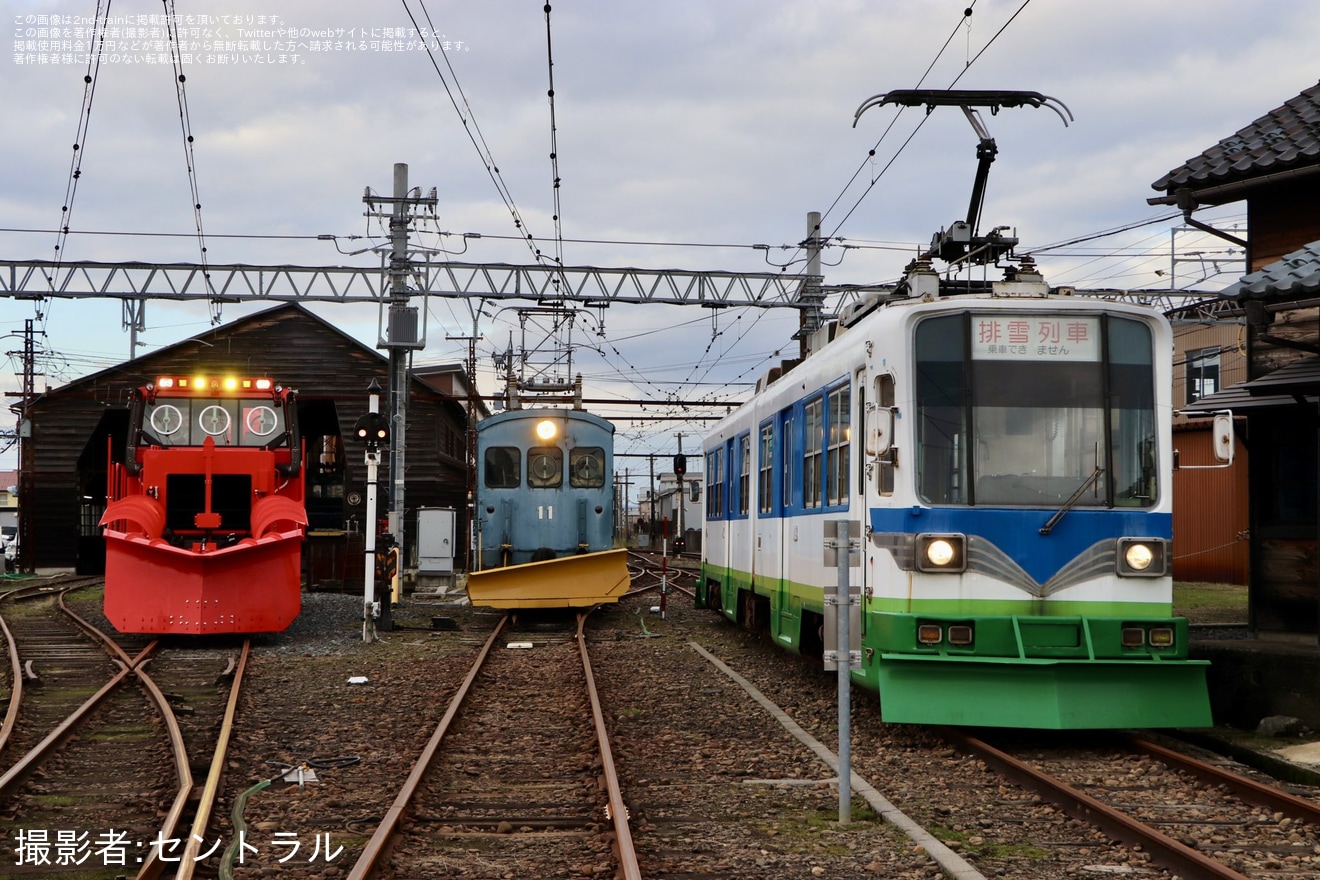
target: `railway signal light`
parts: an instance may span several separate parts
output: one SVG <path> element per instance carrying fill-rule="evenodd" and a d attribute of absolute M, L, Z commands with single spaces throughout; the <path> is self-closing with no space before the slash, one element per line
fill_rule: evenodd
<path fill-rule="evenodd" d="M 686 471 L 686 455 L 682 453 L 679 453 L 674 456 L 673 469 L 676 476 L 681 477 L 685 475 Z"/>
<path fill-rule="evenodd" d="M 361 440 L 370 444 L 385 444 L 389 442 L 389 421 L 387 417 L 379 413 L 367 413 L 360 417 L 355 424 L 355 434 Z"/>
<path fill-rule="evenodd" d="M 354 431 L 358 439 L 373 447 L 383 444 L 388 444 L 390 433 L 390 419 L 379 412 L 380 385 L 374 378 L 368 389 L 369 395 L 368 412 L 358 418 L 355 424 Z"/>

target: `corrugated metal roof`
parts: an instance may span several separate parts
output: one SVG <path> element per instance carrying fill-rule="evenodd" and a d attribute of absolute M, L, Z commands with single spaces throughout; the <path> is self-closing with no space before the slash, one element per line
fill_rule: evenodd
<path fill-rule="evenodd" d="M 1320 294 L 1320 241 L 1310 243 L 1278 260 L 1242 277 L 1238 281 L 1222 290 L 1220 296 L 1227 299 L 1250 298 L 1292 298 Z"/>
<path fill-rule="evenodd" d="M 1277 407 L 1298 406 L 1298 400 L 1291 395 L 1283 393 L 1271 394 L 1253 394 L 1243 385 L 1237 385 L 1199 399 L 1189 410 L 1201 412 L 1229 409 L 1236 413 L 1247 410 Z M 1314 404 L 1320 399 L 1314 396 L 1306 396 L 1306 403 Z"/>
<path fill-rule="evenodd" d="M 1320 391 L 1320 357 L 1312 357 L 1291 363 L 1254 380 L 1244 384 L 1250 394 L 1257 396 L 1264 394 L 1290 394 L 1310 392 L 1314 394 Z"/>
<path fill-rule="evenodd" d="M 1320 82 L 1263 116 L 1179 166 L 1152 184 L 1153 189 L 1170 192 L 1181 188 L 1197 189 L 1262 176 L 1296 168 L 1320 165 Z"/>

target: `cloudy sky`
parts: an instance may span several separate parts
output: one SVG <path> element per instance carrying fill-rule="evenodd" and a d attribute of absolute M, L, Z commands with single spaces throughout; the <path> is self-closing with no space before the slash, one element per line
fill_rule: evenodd
<path fill-rule="evenodd" d="M 1171 233 L 1170 211 L 1145 204 L 1161 175 L 1316 82 L 1320 19 L 1309 2 L 1274 0 L 1265 15 L 1228 0 L 1028 0 L 673 0 L 559 0 L 547 17 L 540 2 L 282 0 L 168 3 L 180 17 L 194 174 L 190 180 L 179 101 L 157 2 L 117 1 L 89 114 L 83 114 L 87 65 L 78 42 L 97 12 L 91 0 L 2 0 L 12 44 L 0 65 L 5 132 L 0 178 L 0 259 L 52 259 L 65 204 L 71 231 L 60 251 L 66 260 L 197 262 L 200 254 L 191 188 L 197 186 L 209 262 L 374 267 L 386 231 L 364 215 L 363 189 L 389 194 L 394 163 L 408 163 L 410 184 L 438 191 L 437 219 L 419 226 L 413 242 L 471 262 L 533 263 L 522 229 L 565 264 L 765 272 L 798 269 L 807 211 L 824 212 L 826 284 L 891 282 L 934 231 L 965 215 L 975 166 L 976 135 L 958 110 L 871 109 L 853 126 L 854 112 L 869 96 L 899 88 L 1024 89 L 1056 97 L 1076 116 L 1069 127 L 1045 108 L 1006 110 L 984 118 L 998 146 L 981 226 L 1012 226 L 1055 285 L 1218 288 L 1238 279 L 1242 264 L 1223 241 Z M 649 415 L 673 412 L 658 401 L 736 401 L 759 374 L 795 349 L 793 312 L 619 307 L 578 316 L 572 369 L 585 375 L 589 395 L 647 399 Z M 54 386 L 127 359 L 130 345 L 117 301 L 0 302 L 4 352 L 18 351 L 24 320 L 39 316 L 40 387 Z M 462 360 L 474 317 L 463 300 L 430 299 L 427 347 L 416 364 Z M 636 408 L 604 408 L 620 424 L 620 452 L 672 452 L 680 431 L 694 449 L 701 422 L 629 421 Z M 149 303 L 139 354 L 204 331 L 212 318 L 204 306 Z M 516 313 L 497 304 L 478 317 L 482 376 L 492 376 L 492 354 L 522 340 Z M 316 311 L 371 344 L 378 337 L 375 308 L 332 304 Z M 1196 215 L 1223 227 L 1246 220 L 1239 204 Z M 551 72 L 559 196 L 558 225 L 552 183 Z M 220 317 L 230 321 L 260 306 L 226 305 Z M 59 44 L 46 43 L 52 15 L 61 16 Z M 17 390 L 12 356 L 0 381 Z M 69 199 L 75 142 L 80 172 Z"/>

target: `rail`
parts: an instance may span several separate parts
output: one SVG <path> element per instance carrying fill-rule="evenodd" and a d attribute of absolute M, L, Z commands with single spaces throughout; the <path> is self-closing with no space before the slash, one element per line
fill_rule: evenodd
<path fill-rule="evenodd" d="M 1004 775 L 1062 806 L 1076 818 L 1094 824 L 1116 839 L 1145 850 L 1159 863 L 1185 880 L 1249 880 L 1246 876 L 1119 811 L 961 730 L 944 728 L 939 731 L 945 738 L 973 754 Z"/>
<path fill-rule="evenodd" d="M 510 620 L 510 614 L 504 614 L 482 647 L 408 776 L 348 875 L 349 880 L 366 880 L 380 871 L 400 823 L 407 814 L 423 779 L 431 769 L 443 741 L 499 637 Z M 588 612 L 577 614 L 576 639 L 582 664 L 607 793 L 609 816 L 614 833 L 614 843 L 620 867 L 616 875 L 627 880 L 642 880 L 628 822 L 628 813 L 620 788 L 584 633 Z"/>

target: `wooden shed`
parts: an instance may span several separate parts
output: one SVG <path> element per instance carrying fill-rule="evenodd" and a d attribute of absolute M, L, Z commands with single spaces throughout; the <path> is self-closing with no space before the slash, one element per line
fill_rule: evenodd
<path fill-rule="evenodd" d="M 1240 419 L 1239 432 L 1249 450 L 1250 620 L 1254 632 L 1315 640 L 1320 634 L 1320 567 L 1317 563 L 1320 498 L 1317 478 L 1318 426 L 1315 398 L 1320 392 L 1320 252 L 1320 86 L 1315 84 L 1166 174 L 1151 186 L 1163 193 L 1149 202 L 1180 207 L 1188 218 L 1199 208 L 1245 201 L 1250 233 L 1246 245 L 1248 274 L 1220 294 L 1234 316 L 1245 323 L 1246 377 L 1199 401 L 1207 408 L 1231 408 Z"/>
<path fill-rule="evenodd" d="M 100 573 L 104 565 L 104 544 L 98 524 L 105 505 L 108 462 L 122 460 L 128 429 L 128 391 L 162 375 L 225 374 L 263 376 L 297 390 L 300 425 L 307 452 L 305 473 L 310 525 L 304 552 L 305 583 L 314 589 L 361 585 L 366 507 L 364 452 L 352 436 L 353 423 L 366 410 L 366 390 L 373 379 L 388 384 L 388 359 L 296 303 L 268 309 L 42 394 L 31 405 L 31 496 L 23 500 L 22 513 L 34 538 L 26 562 L 29 567 L 74 569 L 81 573 Z M 413 378 L 409 385 L 405 459 L 405 545 L 414 548 L 417 507 L 452 507 L 464 516 L 467 485 L 465 458 L 466 413 L 463 402 Z M 390 485 L 387 456 L 379 473 L 381 517 Z"/>

